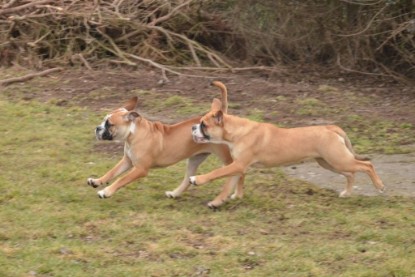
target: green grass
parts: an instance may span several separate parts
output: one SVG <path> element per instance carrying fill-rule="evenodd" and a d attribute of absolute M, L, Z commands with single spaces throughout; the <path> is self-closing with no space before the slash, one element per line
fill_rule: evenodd
<path fill-rule="evenodd" d="M 122 189 L 110 199 L 102 200 L 96 196 L 96 191 L 85 184 L 90 175 L 101 175 L 118 161 L 122 154 L 114 156 L 100 151 L 102 145 L 94 140 L 93 130 L 103 117 L 83 108 L 67 108 L 27 101 L 13 102 L 0 97 L 0 191 L 0 276 L 266 276 L 415 276 L 415 250 L 414 236 L 415 220 L 415 205 L 413 199 L 402 197 L 369 197 L 357 196 L 340 200 L 333 191 L 322 189 L 298 180 L 289 179 L 278 169 L 251 169 L 246 180 L 246 196 L 241 200 L 229 202 L 217 212 L 210 211 L 205 204 L 219 192 L 222 183 L 218 182 L 189 190 L 178 200 L 166 199 L 163 191 L 175 188 L 181 180 L 185 163 L 151 171 L 149 176 Z M 213 157 L 199 171 L 205 172 L 219 165 Z"/>
<path fill-rule="evenodd" d="M 264 111 L 254 108 L 256 109 L 249 110 L 247 117 L 248 119 L 259 122 L 264 122 Z"/>
<path fill-rule="evenodd" d="M 414 143 L 412 125 L 408 123 L 402 123 L 380 118 L 363 118 L 360 116 L 352 114 L 346 117 L 342 122 L 343 127 L 347 132 L 357 152 L 364 153 L 371 153 L 375 152 L 388 154 L 407 153 L 411 151 L 410 144 Z"/>
<path fill-rule="evenodd" d="M 300 98 L 296 100 L 297 108 L 292 112 L 295 114 L 302 116 L 320 116 L 330 114 L 328 113 L 332 111 L 331 110 L 326 104 L 319 100 L 315 98 L 309 98 Z"/>
<path fill-rule="evenodd" d="M 355 105 L 360 105 L 367 106 L 372 105 L 370 96 L 367 96 L 348 91 L 343 91 L 327 85 L 320 85 L 318 91 L 322 94 L 329 94 L 337 97 L 346 99 L 344 105 L 338 106 L 331 106 L 321 100 L 311 97 L 296 98 L 293 104 L 288 103 L 284 96 L 279 96 L 275 99 L 275 103 L 281 103 L 285 105 L 293 107 L 288 116 L 295 115 L 301 117 L 294 122 L 298 125 L 298 121 L 305 120 L 309 124 L 314 123 L 309 119 L 323 119 L 332 122 L 344 129 L 350 138 L 357 153 L 405 154 L 413 151 L 414 137 L 414 126 L 410 123 L 397 120 L 384 115 L 373 112 L 373 114 L 357 114 Z M 256 108 L 251 111 L 248 111 L 246 117 L 256 121 L 263 121 L 272 122 L 268 117 L 282 114 L 277 112 L 275 114 Z M 292 127 L 278 122 L 274 122 L 280 127 Z"/>
<path fill-rule="evenodd" d="M 147 112 L 155 114 L 166 113 L 173 113 L 177 116 L 182 117 L 189 117 L 197 115 L 201 115 L 209 110 L 210 103 L 196 103 L 190 98 L 185 96 L 173 95 L 166 93 L 150 91 L 137 90 L 133 90 L 132 93 L 138 95 L 140 99 L 145 99 L 139 108 L 143 108 Z"/>

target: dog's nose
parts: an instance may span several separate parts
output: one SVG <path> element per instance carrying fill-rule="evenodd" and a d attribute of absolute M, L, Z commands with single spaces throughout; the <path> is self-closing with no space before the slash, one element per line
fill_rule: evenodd
<path fill-rule="evenodd" d="M 96 131 L 97 133 L 101 131 L 103 128 L 102 126 L 98 126 L 97 128 L 96 126 Z"/>
<path fill-rule="evenodd" d="M 197 129 L 197 125 L 193 125 L 192 127 L 192 131 L 195 131 Z"/>

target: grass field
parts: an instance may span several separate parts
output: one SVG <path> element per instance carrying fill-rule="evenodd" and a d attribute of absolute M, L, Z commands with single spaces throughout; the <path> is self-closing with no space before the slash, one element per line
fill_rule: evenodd
<path fill-rule="evenodd" d="M 0 97 L 0 220 L 0 276 L 354 276 L 415 276 L 415 199 L 402 197 L 370 197 L 356 196 L 340 200 L 333 191 L 322 189 L 298 180 L 289 179 L 278 169 L 256 169 L 250 171 L 246 181 L 246 195 L 243 199 L 228 203 L 215 213 L 205 206 L 220 190 L 220 181 L 190 190 L 181 198 L 174 200 L 165 198 L 164 191 L 174 189 L 182 179 L 184 162 L 168 168 L 151 171 L 149 176 L 124 188 L 110 199 L 102 200 L 97 197 L 95 190 L 86 185 L 86 178 L 103 174 L 121 157 L 98 152 L 92 130 L 104 115 L 77 107 L 62 107 L 31 101 L 12 101 Z M 199 171 L 205 172 L 219 165 L 213 157 Z"/>

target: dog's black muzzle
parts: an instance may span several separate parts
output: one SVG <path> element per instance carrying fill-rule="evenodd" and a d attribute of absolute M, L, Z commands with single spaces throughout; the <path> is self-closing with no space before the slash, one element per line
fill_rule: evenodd
<path fill-rule="evenodd" d="M 193 135 L 200 136 L 200 135 L 206 140 L 210 140 L 210 136 L 206 134 L 204 130 L 205 128 L 205 126 L 203 122 L 200 123 L 192 126 L 192 131 Z"/>
<path fill-rule="evenodd" d="M 113 136 L 112 135 L 107 128 L 103 128 L 102 126 L 98 126 L 95 131 L 97 139 L 100 140 L 113 140 Z"/>

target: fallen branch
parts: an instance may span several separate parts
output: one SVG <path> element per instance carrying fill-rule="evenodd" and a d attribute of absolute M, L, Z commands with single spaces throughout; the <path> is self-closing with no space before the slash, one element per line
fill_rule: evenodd
<path fill-rule="evenodd" d="M 280 67 L 264 66 L 260 66 L 238 67 L 230 67 L 232 68 L 226 67 L 202 67 L 182 66 L 169 66 L 169 68 L 173 69 L 177 69 L 191 71 L 199 70 L 200 71 L 205 71 L 226 72 L 230 72 L 232 73 L 244 71 L 266 71 L 280 73 L 284 73 L 285 69 Z"/>
<path fill-rule="evenodd" d="M 2 5 L 2 8 L 5 9 L 10 7 L 14 5 L 14 3 L 18 1 L 19 0 L 11 0 L 10 2 Z"/>
<path fill-rule="evenodd" d="M 385 74 L 379 73 L 375 73 L 367 72 L 356 70 L 343 66 L 340 59 L 340 55 L 337 55 L 336 63 L 339 68 L 343 70 L 348 72 L 361 74 L 364 75 L 374 76 L 387 77 L 392 77 L 390 76 Z"/>
<path fill-rule="evenodd" d="M 77 59 L 79 59 L 84 65 L 88 70 L 92 70 L 92 68 L 88 61 L 84 58 L 82 54 L 76 54 L 72 56 L 71 59 L 73 62 Z"/>
<path fill-rule="evenodd" d="M 172 40 L 173 36 L 174 37 L 178 38 L 188 45 L 191 51 L 192 52 L 196 50 L 196 49 L 200 52 L 206 55 L 213 64 L 217 67 L 221 67 L 220 63 L 226 67 L 231 68 L 233 68 L 228 64 L 221 58 L 211 50 L 207 49 L 202 45 L 195 41 L 190 39 L 184 35 L 174 32 L 168 30 L 164 28 L 157 26 L 152 26 L 148 25 L 147 27 L 150 29 L 154 29 L 164 34 L 167 38 Z M 198 57 L 196 61 L 196 64 L 198 64 Z"/>
<path fill-rule="evenodd" d="M 3 80 L 0 80 L 0 86 L 5 86 L 9 85 L 13 83 L 20 82 L 24 82 L 32 79 L 36 77 L 40 77 L 43 76 L 56 72 L 60 71 L 64 68 L 58 67 L 57 68 L 53 68 L 45 70 L 40 72 L 28 74 L 20 77 L 16 77 Z"/>
<path fill-rule="evenodd" d="M 41 1 L 35 2 L 37 1 L 31 2 L 30 2 L 26 4 L 19 6 L 11 8 L 3 9 L 0 10 L 0 15 L 11 13 L 14 13 L 19 11 L 23 9 L 30 8 L 38 5 L 47 4 L 51 2 L 53 2 L 53 0 L 43 0 L 45 1 Z"/>
<path fill-rule="evenodd" d="M 158 18 L 154 20 L 147 25 L 151 26 L 155 26 L 160 23 L 169 19 L 175 15 L 179 9 L 191 3 L 194 0 L 189 0 L 179 5 L 173 9 L 166 15 Z"/>
<path fill-rule="evenodd" d="M 112 39 L 112 38 L 105 33 L 99 28 L 96 28 L 97 31 L 109 42 L 113 49 L 111 49 L 105 46 L 98 41 L 97 41 L 101 46 L 114 54 L 123 60 L 128 64 L 135 66 L 136 64 L 130 61 L 125 57 L 125 53 L 122 51 L 120 49 L 117 45 Z"/>
<path fill-rule="evenodd" d="M 159 69 L 162 71 L 162 77 L 164 81 L 168 81 L 168 79 L 166 75 L 166 71 L 167 72 L 180 76 L 192 77 L 199 78 L 214 78 L 214 76 L 209 76 L 190 74 L 182 73 L 178 71 L 172 69 L 168 66 L 160 64 L 150 59 L 144 58 L 131 54 L 126 53 L 128 54 L 126 55 L 134 59 L 148 64 L 149 65 Z"/>

